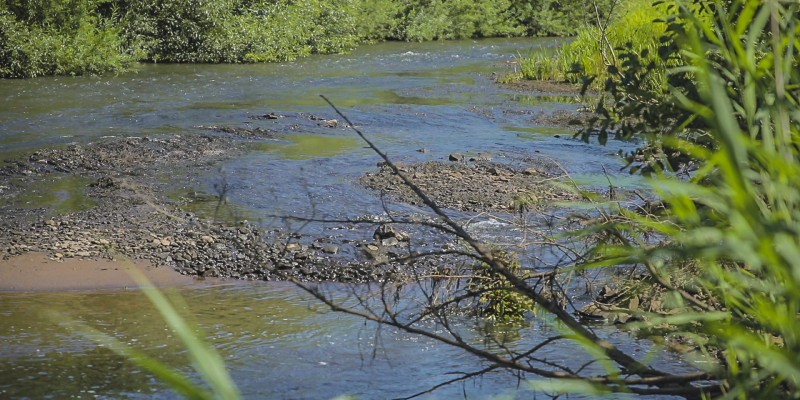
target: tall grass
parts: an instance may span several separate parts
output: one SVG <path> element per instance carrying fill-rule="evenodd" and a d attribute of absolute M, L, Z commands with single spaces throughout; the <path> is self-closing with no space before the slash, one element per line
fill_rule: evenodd
<path fill-rule="evenodd" d="M 519 59 L 522 77 L 526 79 L 565 81 L 578 84 L 584 76 L 595 76 L 598 87 L 608 77 L 610 65 L 620 69 L 623 61 L 618 54 L 623 51 L 631 51 L 639 53 L 646 49 L 650 54 L 643 62 L 658 62 L 659 39 L 665 34 L 666 23 L 654 22 L 667 16 L 666 5 L 654 6 L 651 0 L 626 0 L 613 5 L 612 11 L 608 16 L 596 15 L 594 19 L 580 28 L 574 40 L 562 46 L 560 50 L 552 55 L 535 53 Z M 654 87 L 660 87 L 664 82 L 653 81 L 648 84 Z M 663 76 L 663 74 L 653 74 L 653 76 Z"/>
<path fill-rule="evenodd" d="M 619 209 L 622 219 L 601 227 L 612 238 L 596 248 L 595 261 L 584 267 L 604 265 L 642 265 L 664 293 L 665 314 L 649 314 L 646 321 L 635 325 L 641 329 L 668 328 L 669 334 L 691 342 L 709 362 L 703 365 L 722 382 L 723 398 L 797 398 L 800 391 L 800 227 L 800 40 L 800 4 L 774 1 L 738 0 L 725 3 L 701 2 L 706 15 L 682 3 L 675 17 L 675 44 L 689 64 L 669 73 L 690 76 L 697 91 L 696 99 L 674 86 L 668 99 L 700 120 L 712 143 L 699 143 L 675 133 L 650 140 L 661 140 L 694 158 L 702 166 L 687 180 L 664 174 L 652 179 L 653 188 L 667 207 L 661 213 L 643 213 Z M 663 126 L 677 129 L 667 121 Z"/>

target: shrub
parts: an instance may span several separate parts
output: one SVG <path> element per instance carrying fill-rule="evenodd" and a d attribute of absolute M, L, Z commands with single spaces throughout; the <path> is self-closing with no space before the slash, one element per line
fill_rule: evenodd
<path fill-rule="evenodd" d="M 85 0 L 75 0 L 67 2 L 32 2 L 25 7 L 14 2 L 0 4 L 0 77 L 13 78 L 23 78 L 54 74 L 63 75 L 97 74 L 124 69 L 136 58 L 135 52 L 126 48 L 120 36 L 120 29 L 112 26 L 109 20 L 100 16 L 95 7 L 104 3 Z"/>

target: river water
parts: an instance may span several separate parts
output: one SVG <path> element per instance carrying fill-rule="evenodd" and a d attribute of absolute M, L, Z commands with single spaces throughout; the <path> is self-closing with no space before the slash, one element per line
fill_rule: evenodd
<path fill-rule="evenodd" d="M 580 183 L 602 186 L 607 182 L 601 170 L 617 171 L 622 163 L 610 154 L 632 148 L 634 144 L 612 141 L 605 147 L 572 139 L 570 132 L 537 123 L 537 116 L 581 106 L 577 96 L 522 93 L 499 88 L 488 74 L 508 69 L 507 62 L 534 47 L 553 47 L 559 42 L 548 39 L 498 39 L 423 43 L 389 43 L 365 46 L 347 55 L 311 57 L 293 63 L 253 65 L 141 65 L 137 72 L 108 77 L 52 78 L 0 82 L 0 151 L 4 157 L 41 147 L 114 136 L 208 133 L 207 126 L 259 127 L 287 133 L 259 143 L 251 151 L 190 182 L 175 182 L 175 197 L 191 191 L 213 196 L 215 184 L 226 183 L 231 215 L 268 225 L 283 223 L 268 215 L 288 215 L 324 218 L 349 218 L 382 213 L 382 204 L 353 181 L 374 168 L 379 159 L 345 127 L 329 128 L 308 117 L 338 118 L 318 94 L 327 96 L 395 161 L 410 162 L 445 159 L 450 152 L 470 154 L 489 152 L 498 160 L 539 152 L 555 159 Z M 453 378 L 452 372 L 468 372 L 481 368 L 476 358 L 435 342 L 367 324 L 362 320 L 330 312 L 289 283 L 202 283 L 173 290 L 185 301 L 184 311 L 193 316 L 225 358 L 228 368 L 246 398 L 325 399 L 348 393 L 365 400 L 407 396 Z M 0 294 L 0 398 L 92 398 L 115 399 L 174 398 L 178 397 L 151 376 L 54 321 L 52 311 L 96 327 L 184 371 L 190 372 L 183 350 L 142 295 L 134 290 L 93 292 Z M 533 398 L 538 394 L 526 390 L 525 381 L 500 373 L 443 388 L 421 397 L 427 399 L 471 398 L 483 399 L 504 394 L 518 398 Z M 490 326 L 489 332 L 506 337 L 508 346 L 523 348 L 555 333 L 544 321 L 531 320 L 521 324 Z M 598 327 L 598 332 L 637 356 L 654 350 L 649 342 L 630 338 L 611 328 Z M 579 363 L 590 358 L 575 345 L 566 343 L 549 349 L 552 360 Z M 675 355 L 656 349 L 651 360 L 660 367 L 677 371 L 686 368 Z M 485 322 L 465 318 L 461 323 L 468 340 L 485 341 Z M 611 176 L 617 186 L 634 187 L 642 183 L 623 174 Z M 59 188 L 58 198 L 70 205 L 68 189 Z M 282 115 L 276 120 L 251 118 L 270 113 Z M 203 202 L 196 203 L 194 211 L 204 212 Z M 345 289 L 330 284 L 332 294 Z"/>

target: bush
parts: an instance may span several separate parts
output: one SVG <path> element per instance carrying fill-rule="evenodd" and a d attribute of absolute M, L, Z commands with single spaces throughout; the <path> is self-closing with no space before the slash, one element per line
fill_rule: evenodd
<path fill-rule="evenodd" d="M 218 63 L 284 61 L 314 53 L 322 54 L 347 52 L 361 43 L 382 40 L 401 40 L 416 41 L 478 37 L 566 34 L 574 32 L 575 20 L 585 20 L 590 14 L 581 2 L 573 0 L 557 3 L 546 0 L 289 0 L 89 0 L 43 1 L 4 0 L 0 9 L 0 77 L 26 77 L 50 74 L 93 74 L 122 70 L 134 60 L 154 62 L 197 62 Z M 533 23 L 548 20 L 548 25 Z"/>
<path fill-rule="evenodd" d="M 0 77 L 13 78 L 23 78 L 54 74 L 63 75 L 99 74 L 124 69 L 138 56 L 131 50 L 126 50 L 118 27 L 112 26 L 111 21 L 100 16 L 95 7 L 104 3 L 85 0 L 75 0 L 68 2 L 33 2 L 27 8 L 12 2 L 0 4 Z"/>

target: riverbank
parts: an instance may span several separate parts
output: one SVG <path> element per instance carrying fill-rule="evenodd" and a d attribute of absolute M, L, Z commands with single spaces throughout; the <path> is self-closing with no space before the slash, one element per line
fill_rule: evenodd
<path fill-rule="evenodd" d="M 134 263 L 117 259 L 52 257 L 45 253 L 29 252 L 23 254 L 0 259 L 0 292 L 35 292 L 89 290 L 122 289 L 139 288 L 129 273 L 131 269 L 139 269 L 155 287 L 184 285 L 192 283 L 194 279 L 167 267 L 155 267 L 146 262 Z"/>

